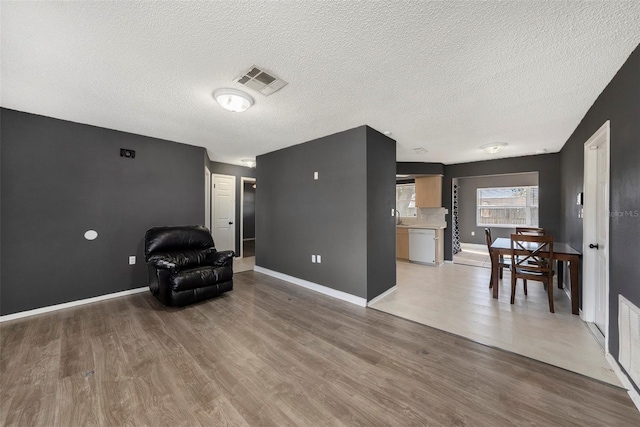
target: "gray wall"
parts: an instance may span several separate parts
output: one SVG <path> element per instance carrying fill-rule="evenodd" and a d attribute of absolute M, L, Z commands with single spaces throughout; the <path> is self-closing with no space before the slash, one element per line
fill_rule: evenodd
<path fill-rule="evenodd" d="M 390 209 L 395 206 L 396 145 L 394 141 L 371 128 L 367 127 L 367 213 L 367 249 L 368 253 L 367 274 L 368 289 L 366 299 L 371 300 L 394 285 L 396 281 L 396 267 L 395 252 L 396 238 L 395 217 L 391 217 Z"/>
<path fill-rule="evenodd" d="M 477 188 L 484 188 L 518 186 L 534 186 L 538 185 L 538 177 L 537 173 L 524 173 L 520 174 L 496 175 L 491 176 L 462 178 L 458 178 L 458 202 L 460 241 L 464 243 L 482 244 L 486 244 L 484 233 L 485 226 L 478 227 L 476 214 L 477 210 Z M 510 234 L 515 232 L 515 228 L 490 227 L 491 229 L 492 238 L 504 237 L 508 238 Z M 471 232 L 475 232 L 475 236 L 471 236 Z"/>
<path fill-rule="evenodd" d="M 566 143 L 560 153 L 561 163 L 562 192 L 560 201 L 563 229 L 563 240 L 578 249 L 582 249 L 582 219 L 578 219 L 578 207 L 576 203 L 576 194 L 583 191 L 583 180 L 584 144 L 606 121 L 610 119 L 610 211 L 615 214 L 610 217 L 610 254 L 609 347 L 612 354 L 618 358 L 618 295 L 621 294 L 640 307 L 640 270 L 638 242 L 640 237 L 640 217 L 634 215 L 628 216 L 624 212 L 640 212 L 640 48 L 636 48 L 623 66 L 594 103 Z M 615 213 L 623 213 L 620 217 Z"/>
<path fill-rule="evenodd" d="M 240 210 L 241 199 L 240 195 L 241 189 L 241 177 L 256 178 L 256 169 L 252 168 L 234 165 L 212 161 L 210 164 L 210 169 L 213 174 L 218 174 L 235 176 L 236 180 L 236 195 L 235 218 L 235 249 L 236 257 L 240 255 L 240 220 L 241 208 Z M 212 216 L 213 214 L 213 208 L 212 210 Z"/>
<path fill-rule="evenodd" d="M 243 217 L 243 239 L 255 238 L 255 190 L 257 190 L 253 188 L 254 183 L 246 182 L 244 185 Z"/>
<path fill-rule="evenodd" d="M 383 291 L 395 285 L 395 227 L 390 212 L 395 203 L 395 142 L 385 137 L 387 144 L 394 147 L 391 153 L 386 145 L 370 132 L 366 125 L 260 156 L 257 160 L 257 172 L 256 265 L 371 300 L 367 285 L 371 279 L 373 293 Z M 377 262 L 389 270 L 380 278 L 368 277 L 369 266 Z M 390 230 L 375 230 L 381 236 L 370 236 L 368 222 L 379 222 Z M 368 162 L 381 175 L 388 175 L 369 183 Z M 311 264 L 311 254 L 321 254 L 322 264 Z M 376 191 L 380 192 L 378 203 L 367 201 Z M 385 286 L 378 283 L 392 275 L 392 281 Z M 376 217 L 386 209 L 385 222 Z M 319 172 L 319 180 L 313 180 L 313 171 Z M 388 198 L 390 204 L 383 208 L 376 205 L 386 203 Z"/>
<path fill-rule="evenodd" d="M 512 174 L 527 172 L 537 172 L 539 179 L 539 226 L 546 228 L 548 233 L 558 237 L 561 233 L 560 208 L 560 153 L 519 157 L 449 165 L 445 165 L 445 175 L 443 181 L 443 206 L 449 210 L 446 219 L 448 226 L 445 230 L 445 260 L 452 260 L 452 221 L 451 216 L 452 210 L 452 178 L 471 177 L 477 177 L 489 175 Z"/>
<path fill-rule="evenodd" d="M 444 164 L 440 163 L 411 162 L 410 162 L 397 162 L 396 167 L 396 174 L 422 175 L 444 175 Z"/>
<path fill-rule="evenodd" d="M 0 311 L 2 315 L 121 291 L 148 285 L 143 254 L 144 231 L 153 226 L 176 224 L 204 224 L 204 188 L 203 169 L 204 149 L 157 139 L 9 110 L 1 108 L 2 171 L 2 218 Z M 136 150 L 136 159 L 121 158 L 119 154 L 120 147 Z M 84 240 L 83 233 L 89 229 L 96 229 L 100 235 L 93 241 Z M 128 255 L 137 255 L 137 265 L 128 266 Z"/>

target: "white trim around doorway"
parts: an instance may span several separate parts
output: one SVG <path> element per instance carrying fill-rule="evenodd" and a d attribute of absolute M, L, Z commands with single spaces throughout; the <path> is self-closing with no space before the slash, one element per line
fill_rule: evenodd
<path fill-rule="evenodd" d="M 243 243 L 244 241 L 244 208 L 244 186 L 245 182 L 251 182 L 256 183 L 256 178 L 246 177 L 241 177 L 240 196 L 241 200 L 240 201 L 240 252 L 239 257 L 240 259 L 244 258 L 244 247 Z"/>

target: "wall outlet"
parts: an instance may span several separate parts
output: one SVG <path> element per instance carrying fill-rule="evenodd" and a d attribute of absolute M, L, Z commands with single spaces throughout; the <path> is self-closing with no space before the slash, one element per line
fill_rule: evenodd
<path fill-rule="evenodd" d="M 319 175 L 317 171 L 315 171 L 313 175 L 314 180 L 318 180 L 319 179 Z"/>
<path fill-rule="evenodd" d="M 136 264 L 136 256 L 129 256 L 129 265 L 132 265 Z"/>
<path fill-rule="evenodd" d="M 316 263 L 316 255 L 311 255 L 311 261 L 312 263 Z"/>
<path fill-rule="evenodd" d="M 471 236 L 475 236 L 475 232 L 473 230 L 471 233 Z"/>

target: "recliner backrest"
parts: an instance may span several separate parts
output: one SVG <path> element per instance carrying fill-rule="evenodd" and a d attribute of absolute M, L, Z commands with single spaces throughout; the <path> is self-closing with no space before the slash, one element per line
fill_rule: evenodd
<path fill-rule="evenodd" d="M 163 227 L 154 227 L 148 230 L 145 234 L 145 256 L 148 260 L 149 256 L 157 253 L 172 252 L 184 250 L 203 249 L 214 247 L 214 243 L 211 235 L 208 229 L 203 226 L 167 226 Z"/>

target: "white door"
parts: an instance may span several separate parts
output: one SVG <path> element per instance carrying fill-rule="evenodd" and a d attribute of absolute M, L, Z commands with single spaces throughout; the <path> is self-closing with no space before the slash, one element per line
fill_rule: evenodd
<path fill-rule="evenodd" d="M 588 242 L 594 246 L 597 244 L 597 249 L 590 247 L 591 251 L 595 249 L 596 280 L 596 303 L 595 324 L 605 336 L 606 332 L 605 326 L 607 312 L 608 296 L 606 290 L 606 285 L 608 281 L 607 253 L 608 239 L 608 228 L 609 218 L 608 214 L 609 184 L 608 179 L 609 173 L 608 140 L 597 146 L 596 193 L 596 219 L 595 232 L 596 236 L 595 243 Z"/>
<path fill-rule="evenodd" d="M 594 322 L 605 338 L 607 334 L 608 318 L 609 288 L 608 284 L 609 272 L 608 258 L 609 254 L 609 158 L 609 122 L 606 122 L 585 144 L 585 183 L 583 237 L 584 241 L 583 250 L 585 293 L 584 307 L 588 313 L 585 320 Z"/>
<path fill-rule="evenodd" d="M 206 228 L 211 232 L 211 199 L 212 195 L 211 190 L 211 174 L 209 169 L 206 166 L 204 171 L 205 189 L 205 221 L 204 223 Z"/>
<path fill-rule="evenodd" d="M 214 174 L 213 179 L 213 235 L 215 246 L 217 250 L 235 250 L 235 176 L 218 175 Z"/>

